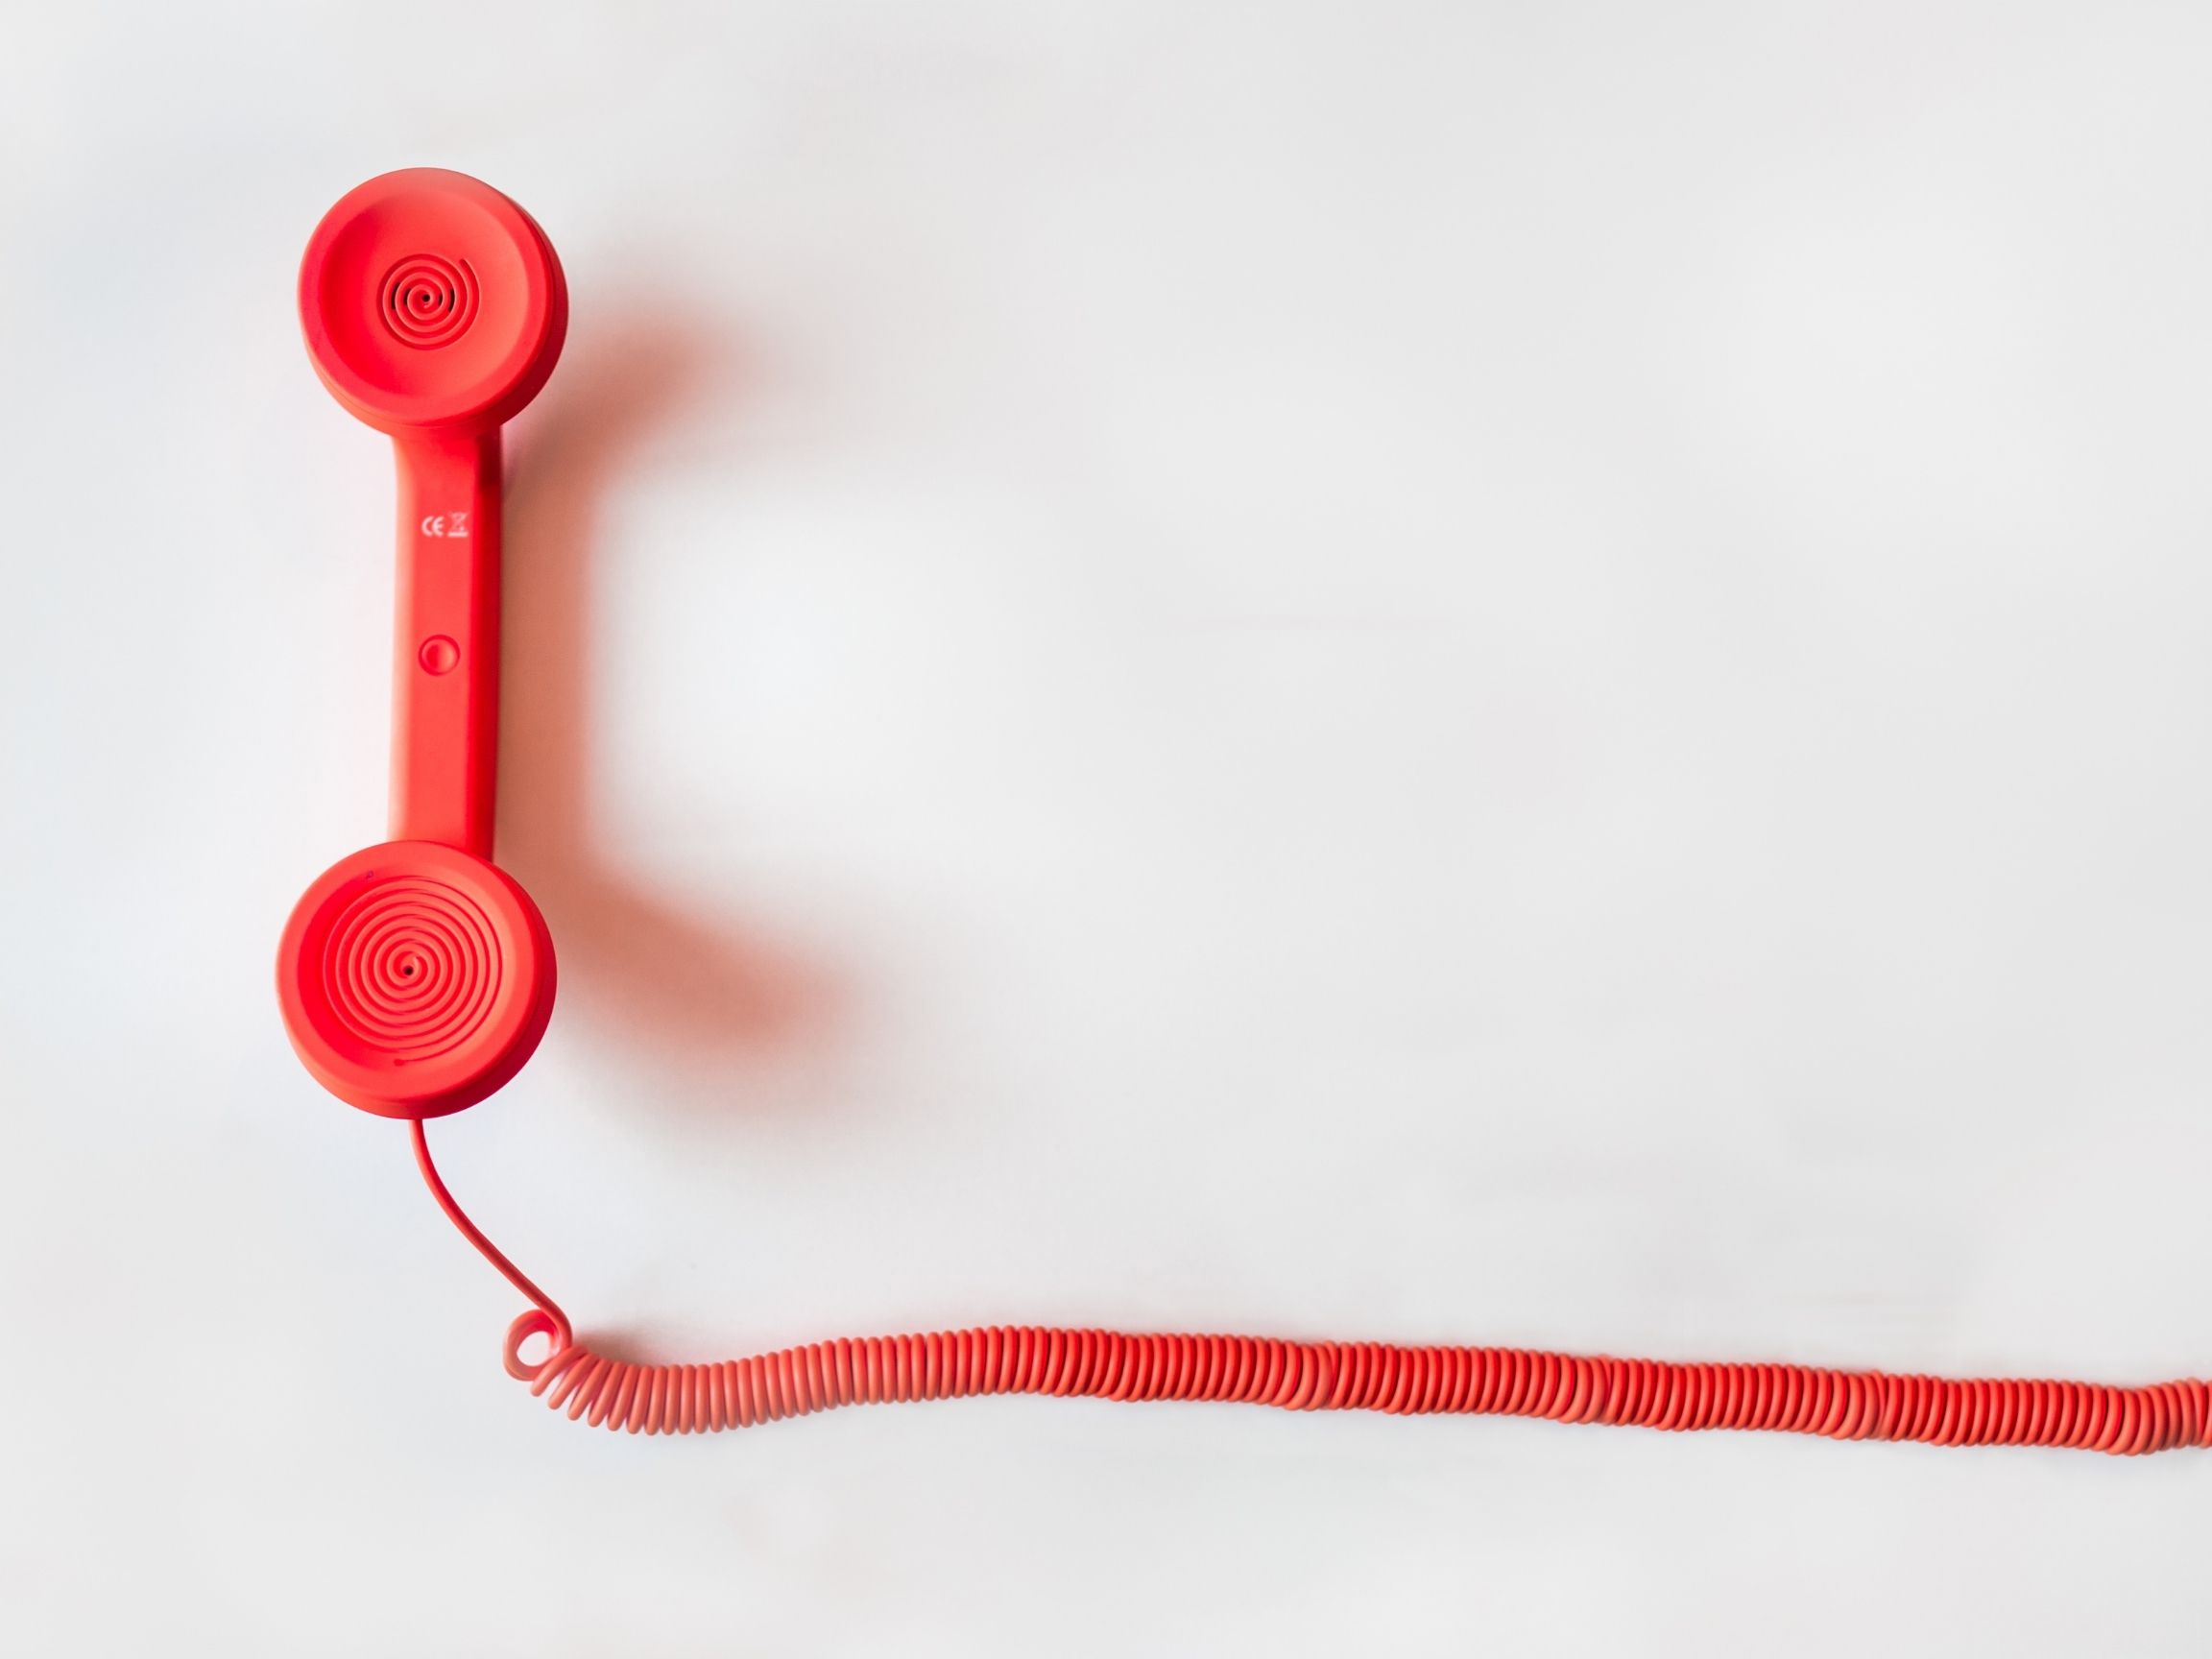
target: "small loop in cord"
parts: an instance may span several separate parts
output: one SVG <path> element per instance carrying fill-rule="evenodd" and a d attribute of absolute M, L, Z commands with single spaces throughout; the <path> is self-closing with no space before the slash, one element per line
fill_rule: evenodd
<path fill-rule="evenodd" d="M 542 1309 L 533 1308 L 518 1315 L 510 1325 L 504 1344 L 504 1365 L 511 1378 L 527 1382 L 535 1382 L 550 1361 L 573 1343 L 571 1334 L 565 1323 Z M 524 1360 L 519 1353 L 522 1345 L 535 1336 L 544 1336 L 550 1345 L 545 1358 L 534 1363 Z"/>

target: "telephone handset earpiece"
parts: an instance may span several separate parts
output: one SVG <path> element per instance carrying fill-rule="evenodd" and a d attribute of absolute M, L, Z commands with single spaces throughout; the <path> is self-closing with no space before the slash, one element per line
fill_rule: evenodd
<path fill-rule="evenodd" d="M 518 205 L 479 180 L 438 169 L 385 174 L 348 193 L 321 221 L 304 254 L 298 286 L 301 324 L 317 373 L 346 410 L 394 440 L 398 484 L 391 840 L 343 858 L 306 890 L 283 930 L 276 975 L 291 1044 L 315 1078 L 348 1103 L 386 1117 L 419 1119 L 457 1112 L 496 1092 L 526 1061 L 547 1027 L 557 976 L 550 934 L 528 894 L 492 862 L 496 773 L 501 510 L 501 427 L 543 387 L 565 338 L 567 298 L 562 268 L 544 233 Z"/>

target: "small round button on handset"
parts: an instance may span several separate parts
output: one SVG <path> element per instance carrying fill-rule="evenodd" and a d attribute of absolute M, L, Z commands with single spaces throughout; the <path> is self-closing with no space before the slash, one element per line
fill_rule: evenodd
<path fill-rule="evenodd" d="M 411 169 L 373 179 L 341 198 L 313 231 L 299 276 L 300 318 L 315 371 L 343 407 L 394 441 L 399 494 L 391 839 L 343 858 L 306 890 L 285 927 L 276 963 L 279 999 L 291 1044 L 315 1079 L 345 1101 L 381 1116 L 420 1119 L 459 1111 L 501 1088 L 532 1054 L 549 1021 L 556 977 L 551 935 L 528 894 L 492 862 L 497 732 L 501 427 L 546 384 L 565 340 L 568 301 L 560 263 L 542 230 L 516 203 L 477 180 L 441 169 Z"/>

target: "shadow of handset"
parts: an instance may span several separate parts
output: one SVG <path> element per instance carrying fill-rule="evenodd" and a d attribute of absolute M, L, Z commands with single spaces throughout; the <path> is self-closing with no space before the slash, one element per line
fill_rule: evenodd
<path fill-rule="evenodd" d="M 652 435 L 730 369 L 736 353 L 708 326 L 640 306 L 619 329 L 572 338 L 567 357 L 517 444 L 508 493 L 500 832 L 501 860 L 522 873 L 559 936 L 564 1014 L 618 1030 L 643 1047 L 682 1060 L 788 1046 L 816 1033 L 833 1013 L 834 989 L 826 974 L 736 922 L 673 903 L 621 868 L 596 831 L 593 614 L 602 504 L 611 486 Z"/>

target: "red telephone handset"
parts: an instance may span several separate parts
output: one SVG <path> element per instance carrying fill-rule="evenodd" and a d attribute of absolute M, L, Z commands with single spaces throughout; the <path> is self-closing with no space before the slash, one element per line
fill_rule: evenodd
<path fill-rule="evenodd" d="M 2144 1386 L 2017 1379 L 1955 1379 L 1777 1364 L 1692 1363 L 1473 1347 L 1000 1327 L 825 1342 L 706 1365 L 642 1365 L 597 1353 L 576 1338 L 563 1311 L 469 1221 L 433 1167 L 422 1121 L 479 1102 L 515 1075 L 542 1036 L 554 998 L 554 950 L 542 919 L 522 888 L 492 863 L 498 674 L 500 426 L 542 388 L 564 343 L 567 301 L 561 267 L 538 225 L 505 196 L 457 173 L 416 169 L 376 178 L 344 197 L 314 231 L 300 276 L 301 319 L 317 371 L 342 405 L 395 440 L 399 474 L 398 576 L 391 841 L 346 857 L 309 887 L 283 930 L 278 991 L 291 1042 L 316 1079 L 351 1105 L 409 1123 L 420 1172 L 455 1227 L 534 1305 L 509 1328 L 506 1369 L 571 1417 L 636 1433 L 734 1428 L 842 1405 L 1016 1392 L 1134 1400 L 1235 1401 L 1294 1408 L 1506 1414 L 1668 1429 L 1756 1429 L 1945 1444 L 2032 1444 L 2130 1453 L 2212 1444 L 2212 1384 L 2195 1378 Z M 519 1353 L 535 1337 L 550 1345 L 537 1361 Z"/>
<path fill-rule="evenodd" d="M 501 522 L 501 427 L 543 387 L 564 345 L 567 305 L 563 270 L 543 232 L 517 204 L 474 179 L 439 169 L 388 173 L 352 190 L 326 214 L 311 238 L 300 274 L 300 309 L 312 360 L 325 386 L 351 414 L 393 438 L 398 475 L 397 573 L 390 841 L 345 857 L 311 885 L 291 915 L 278 954 L 278 992 L 291 1043 L 312 1074 L 341 1099 L 380 1116 L 419 1119 L 456 1112 L 494 1093 L 529 1059 L 548 1022 L 557 980 L 552 942 L 537 907 L 519 885 L 492 863 L 496 770 Z"/>

